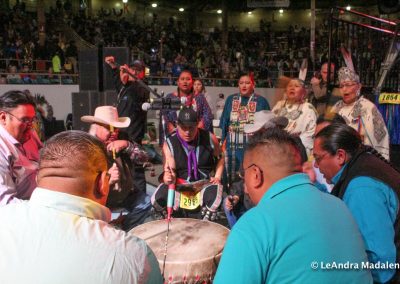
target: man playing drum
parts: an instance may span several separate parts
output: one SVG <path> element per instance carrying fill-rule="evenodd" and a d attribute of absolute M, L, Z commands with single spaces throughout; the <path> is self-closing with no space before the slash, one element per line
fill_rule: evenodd
<path fill-rule="evenodd" d="M 317 189 L 306 174 L 302 173 L 302 164 L 297 142 L 286 132 L 277 128 L 270 128 L 252 137 L 245 151 L 241 175 L 244 179 L 246 190 L 255 206 L 244 214 L 234 226 L 228 237 L 214 281 L 215 284 L 224 283 L 363 283 L 373 283 L 369 269 L 359 269 L 367 260 L 364 244 L 357 226 L 345 204 L 340 200 Z M 340 269 L 346 262 L 353 266 L 348 269 Z M 333 265 L 338 265 L 338 269 L 324 269 Z"/>
<path fill-rule="evenodd" d="M 165 215 L 165 211 L 167 206 L 168 184 L 177 184 L 174 202 L 174 217 L 188 217 L 209 219 L 214 220 L 216 217 L 216 212 L 221 203 L 222 193 L 221 179 L 224 165 L 224 158 L 217 139 L 214 134 L 197 127 L 198 120 L 197 113 L 191 108 L 185 108 L 179 112 L 177 124 L 177 130 L 168 137 L 163 145 L 164 165 L 163 181 L 152 196 L 152 203 L 156 211 Z"/>

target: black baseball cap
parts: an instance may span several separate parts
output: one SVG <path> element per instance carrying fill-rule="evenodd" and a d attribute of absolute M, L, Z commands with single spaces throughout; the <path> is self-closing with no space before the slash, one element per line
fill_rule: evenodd
<path fill-rule="evenodd" d="M 197 126 L 198 123 L 198 119 L 196 111 L 191 108 L 187 107 L 185 107 L 179 112 L 178 119 L 178 124 L 185 126 Z"/>

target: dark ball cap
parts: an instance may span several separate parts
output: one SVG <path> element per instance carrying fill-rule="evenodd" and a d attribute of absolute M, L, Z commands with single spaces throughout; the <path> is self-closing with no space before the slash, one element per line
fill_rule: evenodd
<path fill-rule="evenodd" d="M 144 65 L 143 61 L 139 60 L 135 60 L 132 64 L 129 65 L 130 68 L 140 71 L 144 71 L 145 69 L 145 63 Z"/>
<path fill-rule="evenodd" d="M 188 126 L 196 126 L 198 122 L 197 114 L 196 111 L 191 108 L 184 107 L 179 113 L 178 118 L 178 123 L 179 125 Z"/>

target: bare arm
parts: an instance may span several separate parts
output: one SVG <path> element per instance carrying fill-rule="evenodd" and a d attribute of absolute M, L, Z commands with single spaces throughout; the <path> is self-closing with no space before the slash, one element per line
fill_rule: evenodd
<path fill-rule="evenodd" d="M 164 143 L 162 151 L 163 151 L 163 155 L 164 159 L 163 164 L 164 173 L 163 178 L 163 182 L 166 184 L 176 183 L 173 173 L 175 170 L 176 166 L 174 158 L 167 144 L 165 143 Z"/>
<path fill-rule="evenodd" d="M 213 134 L 211 134 L 212 140 L 212 142 L 214 146 L 214 152 L 213 154 L 214 156 L 219 158 L 216 166 L 214 178 L 211 178 L 211 182 L 220 184 L 221 182 L 223 172 L 224 168 L 224 160 L 225 162 L 224 156 L 224 152 L 222 151 L 217 139 L 215 135 Z"/>

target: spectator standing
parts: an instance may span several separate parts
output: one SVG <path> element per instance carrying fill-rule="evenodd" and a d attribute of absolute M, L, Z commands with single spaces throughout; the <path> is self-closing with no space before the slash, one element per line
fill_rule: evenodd
<path fill-rule="evenodd" d="M 112 68 L 113 72 L 114 81 L 117 93 L 117 103 L 118 115 L 121 117 L 128 117 L 131 119 L 131 123 L 128 128 L 121 130 L 127 132 L 129 141 L 138 143 L 141 146 L 147 127 L 147 112 L 142 110 L 142 104 L 149 100 L 149 91 L 144 87 L 139 84 L 137 80 L 128 74 L 126 70 L 130 72 L 138 78 L 138 80 L 143 80 L 145 76 L 145 67 L 142 61 L 136 60 L 129 66 L 125 64 L 118 69 L 113 56 L 109 56 L 105 58 L 105 62 Z M 146 193 L 146 183 L 144 170 L 143 166 L 135 166 L 134 182 L 136 187 Z"/>

